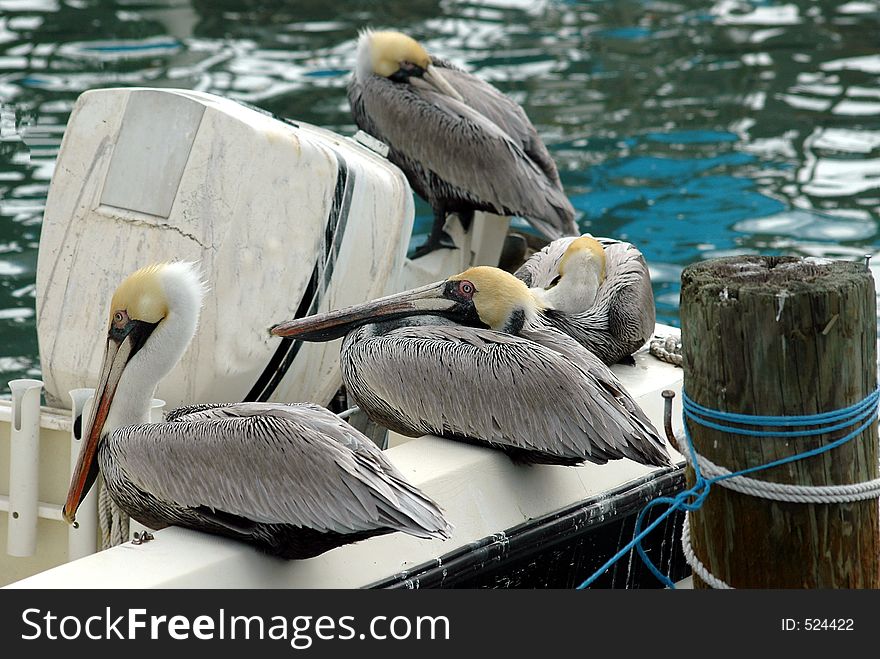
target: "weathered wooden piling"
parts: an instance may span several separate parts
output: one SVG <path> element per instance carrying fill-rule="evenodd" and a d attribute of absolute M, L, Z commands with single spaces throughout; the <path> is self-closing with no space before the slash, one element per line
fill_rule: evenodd
<path fill-rule="evenodd" d="M 862 401 L 877 388 L 877 321 L 874 280 L 865 263 L 781 257 L 738 256 L 701 262 L 686 268 L 682 275 L 681 310 L 684 389 L 694 402 L 716 410 L 753 415 L 794 416 L 834 411 Z M 691 542 L 697 558 L 715 576 L 735 588 L 880 588 L 880 524 L 877 499 L 848 503 L 787 503 L 744 495 L 715 484 L 701 509 L 690 514 Z M 860 483 L 878 478 L 878 424 L 872 423 L 858 437 L 826 453 L 749 475 L 758 480 L 814 486 Z M 733 472 L 824 445 L 846 434 L 846 430 L 805 438 L 744 437 L 688 423 L 697 453 Z M 696 587 L 706 585 L 695 576 Z M 693 469 L 687 474 L 693 485 Z"/>

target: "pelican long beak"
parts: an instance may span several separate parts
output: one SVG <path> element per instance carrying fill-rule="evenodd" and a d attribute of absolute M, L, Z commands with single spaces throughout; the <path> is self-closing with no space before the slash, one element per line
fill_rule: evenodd
<path fill-rule="evenodd" d="M 428 65 L 421 79 L 427 82 L 440 92 L 457 100 L 463 103 L 463 98 L 450 84 L 436 67 L 432 65 Z"/>
<path fill-rule="evenodd" d="M 68 523 L 74 524 L 76 511 L 94 483 L 98 475 L 97 452 L 100 438 L 120 379 L 126 365 L 134 352 L 135 338 L 130 334 L 120 342 L 109 337 L 101 370 L 101 375 L 87 425 L 83 427 L 82 444 L 75 469 L 72 475 L 66 502 L 63 508 L 63 517 Z"/>
<path fill-rule="evenodd" d="M 343 336 L 357 327 L 365 324 L 409 316 L 429 314 L 445 315 L 458 305 L 457 301 L 444 296 L 447 286 L 446 280 L 385 297 L 359 305 L 280 323 L 270 328 L 271 334 L 283 337 L 289 337 L 304 341 L 329 341 Z"/>

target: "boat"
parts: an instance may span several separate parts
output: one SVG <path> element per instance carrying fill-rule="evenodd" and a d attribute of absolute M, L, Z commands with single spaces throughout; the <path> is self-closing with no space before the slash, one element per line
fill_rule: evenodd
<path fill-rule="evenodd" d="M 105 318 L 82 313 L 82 300 L 106 300 L 133 263 L 180 259 L 199 260 L 211 287 L 197 339 L 157 391 L 152 418 L 183 404 L 236 400 L 310 401 L 345 410 L 338 363 L 339 341 L 311 344 L 277 341 L 266 330 L 272 322 L 353 304 L 435 281 L 474 265 L 497 265 L 511 219 L 479 213 L 467 232 L 451 218 L 446 227 L 459 249 L 435 251 L 417 259 L 406 258 L 414 217 L 413 195 L 403 174 L 384 157 L 384 145 L 363 134 L 347 137 L 213 95 L 177 89 L 123 88 L 88 91 L 79 98 L 67 126 L 49 193 L 39 248 L 36 300 L 42 379 L 10 382 L 11 398 L 0 402 L 0 586 L 13 588 L 399 588 L 444 587 L 571 588 L 579 585 L 633 538 L 636 518 L 649 501 L 683 489 L 685 461 L 674 450 L 672 467 L 650 467 L 624 459 L 597 466 L 518 465 L 498 451 L 428 435 L 411 439 L 365 423 L 366 429 L 410 482 L 438 502 L 454 528 L 450 539 L 427 540 L 395 534 L 370 538 L 305 560 L 281 561 L 235 541 L 177 527 L 150 532 L 132 521 L 127 540 L 103 550 L 98 498 L 92 494 L 80 508 L 76 529 L 62 521 L 61 508 L 79 448 L 81 418 L 91 403 L 100 358 L 98 342 Z M 657 428 L 680 433 L 681 368 L 656 358 L 646 345 L 634 354 L 634 363 L 611 367 Z M 649 556 L 674 582 L 690 574 L 679 544 L 682 518 L 670 517 L 641 543 Z M 633 551 L 599 577 L 593 587 L 636 588 L 661 586 Z M 657 336 L 676 336 L 678 329 L 658 323 Z"/>

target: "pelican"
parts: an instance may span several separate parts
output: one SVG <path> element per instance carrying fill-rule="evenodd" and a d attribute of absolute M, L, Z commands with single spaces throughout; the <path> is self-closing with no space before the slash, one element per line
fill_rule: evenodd
<path fill-rule="evenodd" d="M 148 424 L 149 403 L 161 378 L 178 362 L 195 332 L 204 289 L 194 264 L 179 262 L 149 266 L 127 277 L 112 296 L 106 350 L 94 404 L 83 434 L 83 442 L 62 515 L 73 524 L 76 511 L 101 470 L 109 495 L 124 512 L 153 530 L 176 525 L 236 538 L 285 559 L 310 558 L 334 547 L 397 530 L 421 538 L 448 537 L 450 528 L 436 504 L 412 486 L 371 441 L 323 407 L 306 403 L 294 404 L 250 403 L 197 405 L 173 410 L 163 423 Z"/>
<path fill-rule="evenodd" d="M 457 213 L 467 230 L 474 210 L 524 217 L 549 240 L 578 233 L 573 208 L 564 192 L 554 160 L 521 107 L 490 84 L 429 53 L 416 40 L 399 32 L 365 30 L 359 35 L 355 68 L 347 90 L 353 116 L 358 128 L 389 145 L 388 158 L 404 172 L 413 190 L 431 205 L 435 219 L 427 242 L 415 252 L 416 257 L 451 243 L 442 228 L 448 213 Z"/>
<path fill-rule="evenodd" d="M 308 341 L 326 341 L 345 335 L 339 358 L 347 391 L 373 421 L 404 435 L 419 436 L 427 433 L 486 444 L 505 451 L 520 462 L 573 465 L 588 461 L 600 464 L 625 457 L 647 465 L 670 465 L 668 450 L 650 421 L 607 366 L 572 339 L 553 328 L 545 319 L 546 308 L 521 280 L 498 268 L 479 265 L 449 279 L 354 307 L 280 323 L 271 329 L 272 334 Z"/>
<path fill-rule="evenodd" d="M 556 329 L 570 336 L 609 365 L 627 359 L 653 336 L 656 324 L 656 311 L 649 272 L 642 253 L 631 243 L 605 238 L 598 239 L 586 234 L 576 238 L 562 238 L 552 242 L 529 258 L 515 273 L 550 310 L 544 316 Z"/>

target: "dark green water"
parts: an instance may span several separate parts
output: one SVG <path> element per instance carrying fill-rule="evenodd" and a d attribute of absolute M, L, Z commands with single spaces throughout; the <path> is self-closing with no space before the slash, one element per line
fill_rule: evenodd
<path fill-rule="evenodd" d="M 765 2 L 761 1 L 469 2 L 414 0 L 403 2 L 208 0 L 0 0 L 0 381 L 40 374 L 34 314 L 34 279 L 42 213 L 66 119 L 79 93 L 92 88 L 126 85 L 191 88 L 243 100 L 273 112 L 349 134 L 355 132 L 344 93 L 358 29 L 366 26 L 398 28 L 423 41 L 428 49 L 487 78 L 522 104 L 550 147 L 584 231 L 631 240 L 643 250 L 651 266 L 660 321 L 676 324 L 680 269 L 696 260 L 737 253 L 779 253 L 853 259 L 877 252 L 877 224 L 880 195 L 880 2 Z M 425 204 L 417 202 L 417 232 L 427 231 L 430 215 Z"/>

